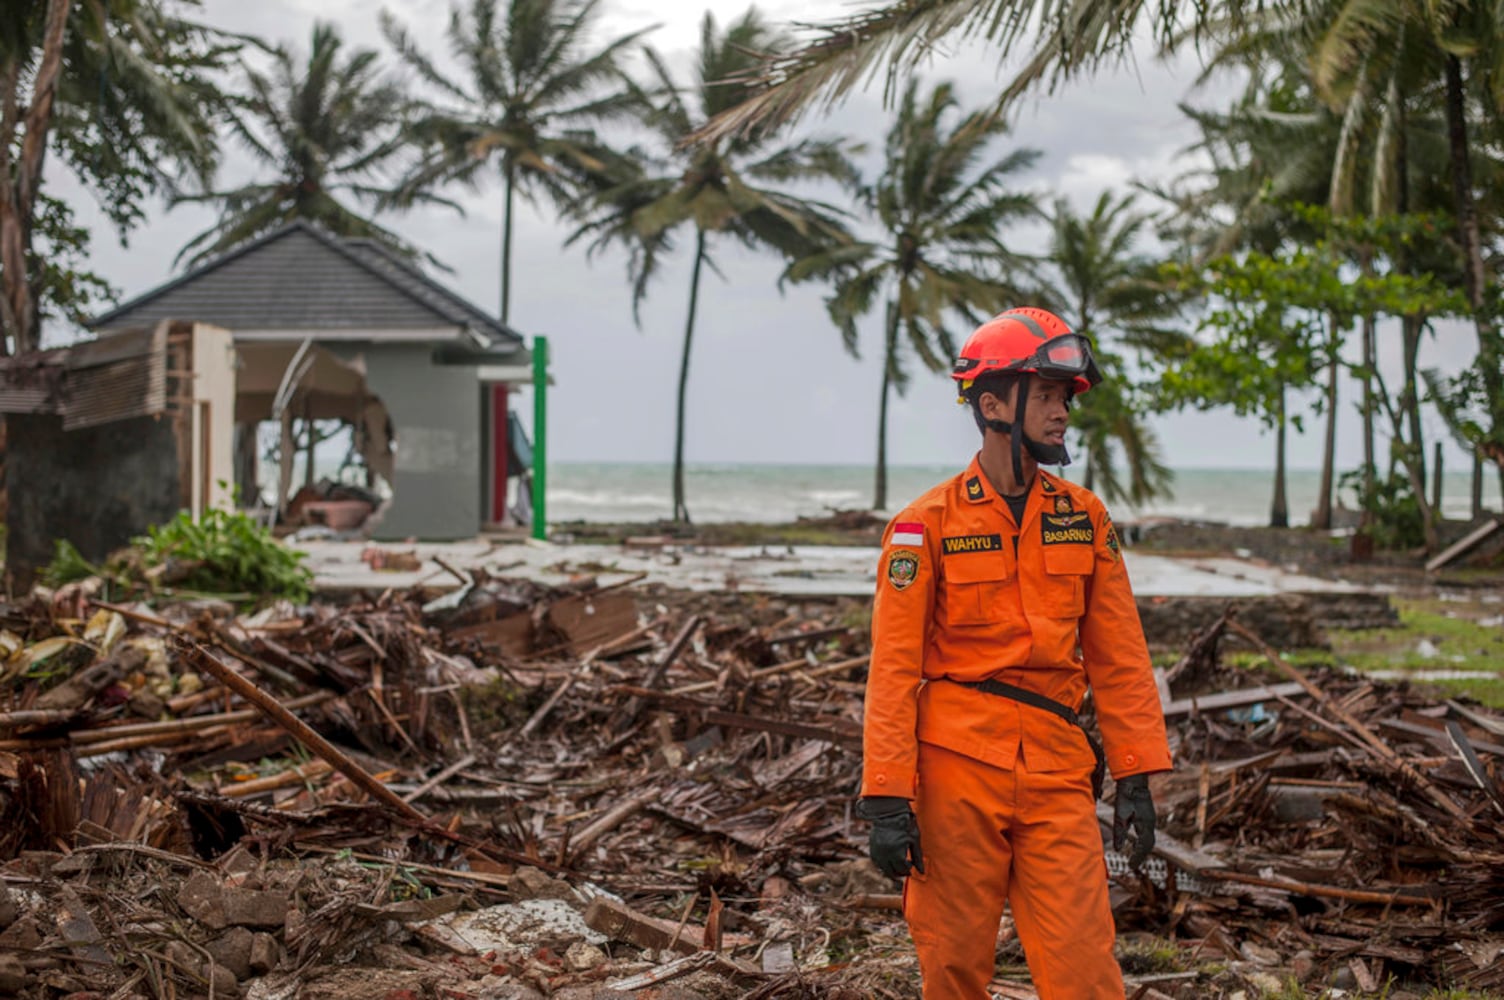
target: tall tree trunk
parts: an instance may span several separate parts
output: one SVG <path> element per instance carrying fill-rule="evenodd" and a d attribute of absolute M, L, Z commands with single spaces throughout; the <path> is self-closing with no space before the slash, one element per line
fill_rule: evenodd
<path fill-rule="evenodd" d="M 1483 511 L 1483 457 L 1481 451 L 1475 450 L 1473 455 L 1471 485 L 1470 512 L 1471 519 L 1475 521 L 1482 517 Z"/>
<path fill-rule="evenodd" d="M 1402 316 L 1402 349 L 1404 369 L 1404 383 L 1401 395 L 1401 408 L 1408 424 L 1408 441 L 1401 443 L 1402 455 L 1407 466 L 1413 465 L 1423 494 L 1427 479 L 1423 431 L 1420 409 L 1420 395 L 1418 385 L 1418 354 L 1424 319 L 1418 313 Z"/>
<path fill-rule="evenodd" d="M 507 325 L 509 318 L 511 265 L 513 234 L 513 217 L 515 194 L 515 165 L 510 155 L 505 158 L 503 237 L 500 282 L 500 322 Z"/>
<path fill-rule="evenodd" d="M 676 522 L 689 523 L 690 517 L 685 500 L 684 475 L 684 451 L 686 400 L 692 341 L 697 309 L 699 287 L 705 255 L 706 231 L 697 228 L 690 294 L 677 391 L 675 446 L 673 474 L 673 518 Z"/>
<path fill-rule="evenodd" d="M 1403 381 L 1398 414 L 1391 409 L 1392 439 L 1387 477 L 1394 478 L 1396 458 L 1405 472 L 1421 523 L 1425 547 L 1428 552 L 1439 551 L 1438 531 L 1425 493 L 1426 471 L 1417 377 L 1418 353 L 1424 318 L 1418 314 L 1407 314 L 1402 317 L 1402 347 Z M 1402 216 L 1408 214 L 1411 201 L 1409 184 L 1408 129 L 1405 106 L 1402 101 L 1398 108 L 1398 124 L 1395 157 L 1396 186 L 1396 212 Z M 1401 274 L 1414 275 L 1415 268 L 1402 242 L 1395 248 L 1395 267 Z M 1407 442 L 1404 426 L 1407 422 L 1409 427 Z M 1398 93 L 1397 83 L 1392 92 Z"/>
<path fill-rule="evenodd" d="M 29 266 L 33 214 L 41 180 L 54 102 L 62 66 L 62 50 L 72 0 L 49 0 L 45 16 L 41 55 L 33 78 L 31 99 L 21 122 L 18 91 L 21 77 L 19 52 L 14 62 L 3 67 L 3 107 L 0 111 L 0 285 L 0 354 L 23 353 L 39 346 L 40 318 L 35 285 Z M 11 154 L 18 123 L 24 127 L 19 159 L 12 163 Z"/>
<path fill-rule="evenodd" d="M 1274 493 L 1271 509 L 1270 526 L 1277 528 L 1286 528 L 1290 525 L 1286 485 L 1286 441 L 1287 423 L 1285 403 L 1285 389 L 1281 383 L 1277 409 L 1276 448 L 1276 459 Z"/>
<path fill-rule="evenodd" d="M 1376 405 L 1373 374 L 1376 364 L 1376 327 L 1374 315 L 1370 313 L 1362 317 L 1362 363 L 1364 372 L 1363 383 L 1363 454 L 1362 489 L 1365 500 L 1361 505 L 1359 530 L 1367 529 L 1371 523 L 1370 499 L 1375 495 L 1375 413 Z M 1365 260 L 1365 270 L 1371 272 L 1371 260 Z"/>
<path fill-rule="evenodd" d="M 896 303 L 890 301 L 887 305 L 885 320 L 885 335 L 883 357 L 883 372 L 880 395 L 878 436 L 873 509 L 880 511 L 887 510 L 887 421 L 889 394 L 896 361 L 898 318 Z"/>
<path fill-rule="evenodd" d="M 1328 344 L 1328 381 L 1326 393 L 1326 423 L 1319 491 L 1316 506 L 1312 516 L 1312 527 L 1323 530 L 1330 530 L 1332 526 L 1332 497 L 1333 493 L 1339 374 L 1341 368 L 1337 354 L 1337 316 L 1328 316 L 1330 326 Z"/>
<path fill-rule="evenodd" d="M 1422 449 L 1404 440 L 1404 423 L 1406 414 L 1403 409 L 1390 407 L 1389 411 L 1392 438 L 1390 467 L 1388 473 L 1391 479 L 1396 473 L 1396 463 L 1403 469 L 1417 508 L 1417 515 L 1420 519 L 1427 552 L 1435 552 L 1439 549 L 1438 532 L 1425 491 L 1424 471 L 1421 460 Z"/>
<path fill-rule="evenodd" d="M 1464 253 L 1464 284 L 1474 319 L 1479 346 L 1477 364 L 1482 381 L 1484 402 L 1489 414 L 1488 425 L 1481 430 L 1485 441 L 1504 444 L 1504 372 L 1501 368 L 1504 350 L 1485 301 L 1486 281 L 1480 228 L 1472 184 L 1462 65 L 1459 57 L 1449 53 L 1446 58 L 1446 113 L 1453 191 L 1460 243 Z M 1499 462 L 1499 474 L 1504 487 L 1504 462 Z"/>

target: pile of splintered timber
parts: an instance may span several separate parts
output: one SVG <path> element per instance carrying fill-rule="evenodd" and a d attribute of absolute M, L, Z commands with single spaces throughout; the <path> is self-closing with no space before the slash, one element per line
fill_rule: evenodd
<path fill-rule="evenodd" d="M 406 970 L 387 989 L 485 996 L 486 980 L 547 996 L 612 987 L 620 995 L 677 983 L 683 997 L 906 997 L 918 981 L 891 884 L 865 861 L 865 825 L 852 821 L 867 644 L 864 601 L 743 594 L 689 594 L 583 577 L 565 588 L 457 572 L 463 586 L 445 595 L 416 591 L 244 615 L 205 601 L 160 607 L 111 603 L 86 585 L 36 594 L 0 612 L 7 700 L 0 703 L 0 882 L 27 892 L 0 903 L 0 989 L 46 998 L 84 990 L 158 996 L 216 985 L 216 995 L 277 995 L 272 987 L 333 996 L 351 970 Z M 1218 997 L 1260 974 L 1368 988 L 1386 981 L 1504 987 L 1504 840 L 1499 833 L 1504 721 L 1476 707 L 1340 674 L 1299 673 L 1230 616 L 1199 635 L 1163 677 L 1177 771 L 1154 779 L 1164 835 L 1149 873 L 1113 877 L 1119 929 L 1177 940 L 1216 971 L 1127 970 L 1137 996 Z M 1267 656 L 1257 676 L 1224 668 L 1217 647 L 1229 630 Z M 1030 997 L 1020 953 L 1004 927 L 1000 994 Z M 529 906 L 533 924 L 478 944 L 473 921 Z M 566 913 L 540 940 L 538 906 Z"/>

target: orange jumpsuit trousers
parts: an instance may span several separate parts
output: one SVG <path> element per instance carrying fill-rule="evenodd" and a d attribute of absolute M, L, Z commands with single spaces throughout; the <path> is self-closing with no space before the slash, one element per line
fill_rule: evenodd
<path fill-rule="evenodd" d="M 1123 1000 L 1124 988 L 1112 947 L 1115 935 L 1100 830 L 1096 817 L 1089 772 L 1030 772 L 1022 759 L 1011 771 L 994 767 L 937 746 L 921 743 L 918 754 L 919 792 L 916 804 L 926 874 L 912 873 L 905 884 L 904 909 L 921 965 L 925 1000 L 984 1000 L 996 966 L 995 949 L 1005 898 L 1008 902 L 1034 985 L 1043 1000 Z"/>

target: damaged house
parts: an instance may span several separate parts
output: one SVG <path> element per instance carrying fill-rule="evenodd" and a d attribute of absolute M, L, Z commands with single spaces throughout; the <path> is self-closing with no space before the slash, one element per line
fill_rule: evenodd
<path fill-rule="evenodd" d="M 98 335 L 155 329 L 164 322 L 207 324 L 230 332 L 235 353 L 233 479 L 240 498 L 258 497 L 281 517 L 358 528 L 370 506 L 341 504 L 313 491 L 312 428 L 335 420 L 350 434 L 348 465 L 356 469 L 355 491 L 380 500 L 364 531 L 376 539 L 469 539 L 488 526 L 527 523 L 527 491 L 520 481 L 530 456 L 508 405 L 510 396 L 533 380 L 532 356 L 520 335 L 422 273 L 416 266 L 369 239 L 335 237 L 308 222 L 294 221 L 135 298 L 88 324 Z M 267 421 L 278 427 L 278 482 L 268 489 L 258 474 L 260 428 Z M 295 492 L 293 456 L 300 451 L 304 480 Z"/>
<path fill-rule="evenodd" d="M 6 572 L 13 587 L 24 589 L 54 555 L 54 539 L 68 539 L 86 559 L 98 561 L 152 525 L 168 521 L 181 509 L 199 517 L 206 508 L 230 503 L 236 356 L 228 332 L 204 324 L 165 322 L 65 347 L 0 359 L 0 411 L 6 421 Z"/>

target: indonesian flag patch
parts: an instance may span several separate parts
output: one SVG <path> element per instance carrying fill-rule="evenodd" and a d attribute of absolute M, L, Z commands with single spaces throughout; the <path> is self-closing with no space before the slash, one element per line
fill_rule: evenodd
<path fill-rule="evenodd" d="M 924 538 L 923 534 L 924 528 L 922 522 L 899 522 L 894 525 L 893 533 L 890 539 L 890 544 L 896 546 L 902 546 L 919 547 L 923 545 Z"/>

